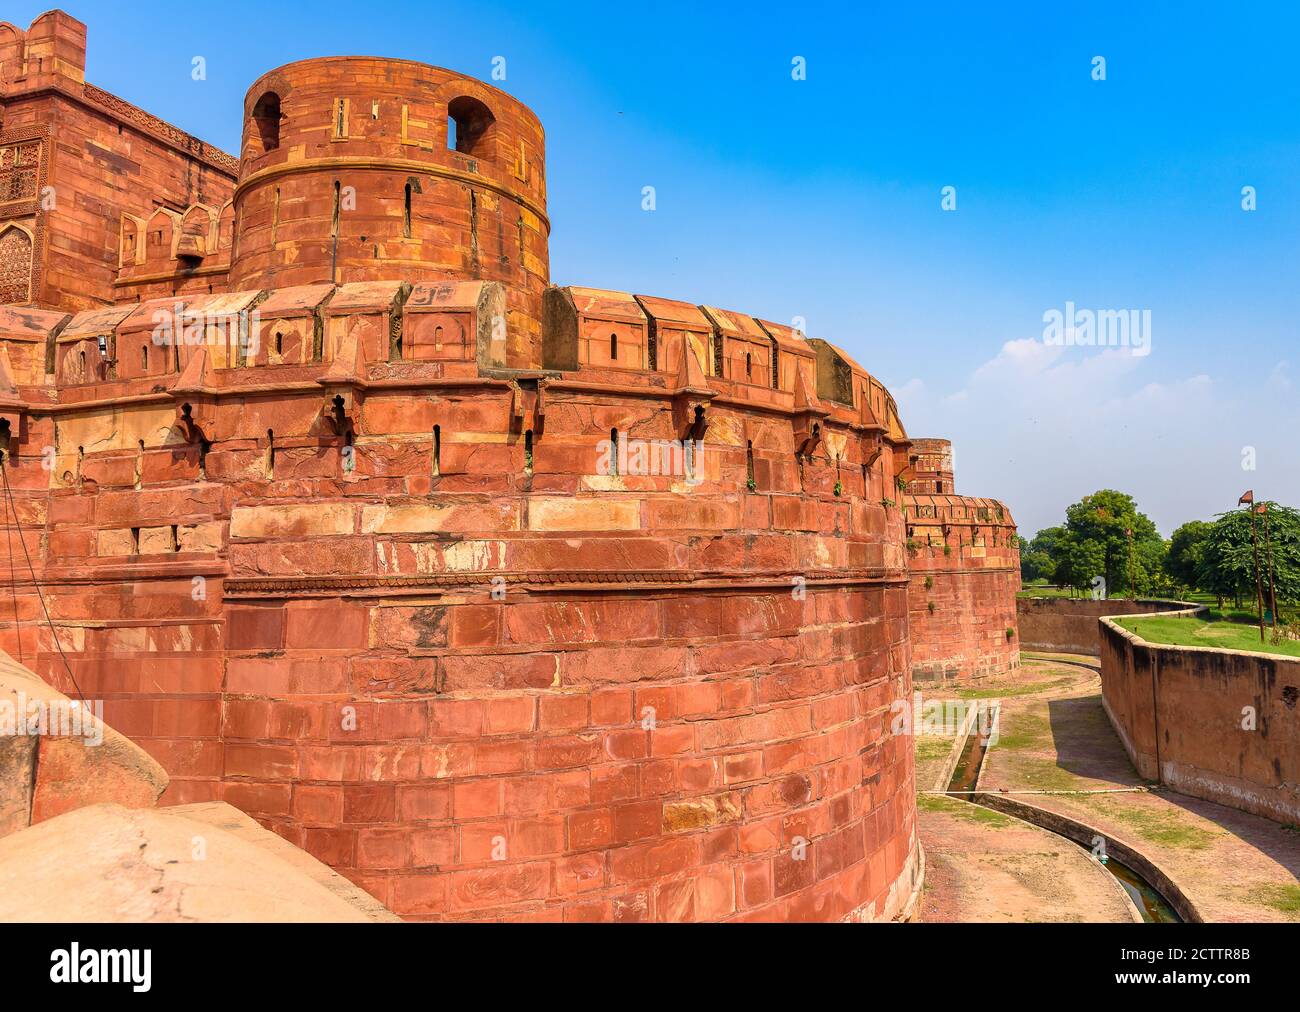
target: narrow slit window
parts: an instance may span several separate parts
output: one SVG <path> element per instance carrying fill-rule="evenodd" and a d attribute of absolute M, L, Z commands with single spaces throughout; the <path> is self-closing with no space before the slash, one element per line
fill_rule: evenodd
<path fill-rule="evenodd" d="M 267 441 L 268 441 L 265 464 L 267 476 L 270 480 L 274 478 L 276 459 L 275 439 L 273 430 L 268 429 L 267 434 Z"/>
<path fill-rule="evenodd" d="M 341 449 L 341 455 L 342 469 L 345 474 L 350 474 L 356 472 L 356 453 L 353 434 L 350 430 L 345 436 L 344 443 Z"/>
<path fill-rule="evenodd" d="M 610 472 L 611 476 L 619 476 L 620 472 L 619 462 L 620 450 L 620 436 L 617 427 L 611 430 L 610 438 L 611 444 L 611 453 Z"/>
<path fill-rule="evenodd" d="M 441 434 L 440 425 L 435 425 L 433 429 L 432 470 L 434 477 L 440 477 L 440 466 Z"/>
<path fill-rule="evenodd" d="M 746 453 L 747 473 L 747 485 L 753 491 L 756 483 L 755 478 L 754 457 L 752 441 L 748 441 Z"/>
<path fill-rule="evenodd" d="M 748 352 L 745 357 L 745 364 L 747 381 L 752 381 L 752 355 Z"/>
<path fill-rule="evenodd" d="M 617 334 L 611 334 L 610 339 L 610 356 L 611 362 L 616 362 L 618 358 L 618 349 Z"/>
<path fill-rule="evenodd" d="M 412 184 L 409 181 L 405 186 L 404 201 L 403 236 L 408 239 L 412 237 Z"/>

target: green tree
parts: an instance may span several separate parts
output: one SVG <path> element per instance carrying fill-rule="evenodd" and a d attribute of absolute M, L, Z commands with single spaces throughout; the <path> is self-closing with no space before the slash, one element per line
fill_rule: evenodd
<path fill-rule="evenodd" d="M 1059 585 L 1066 586 L 1080 592 L 1087 592 L 1096 589 L 1095 579 L 1104 577 L 1105 553 L 1101 544 L 1080 538 L 1067 536 L 1058 546 L 1057 560 L 1053 574 L 1054 581 Z"/>
<path fill-rule="evenodd" d="M 1199 572 L 1202 562 L 1205 544 L 1213 525 L 1205 521 L 1189 521 L 1175 530 L 1171 539 L 1165 566 L 1166 571 L 1175 584 L 1191 589 L 1202 589 L 1199 584 Z"/>
<path fill-rule="evenodd" d="M 1040 530 L 1031 542 L 1021 538 L 1022 578 L 1027 582 L 1039 579 L 1053 579 L 1058 560 L 1057 556 L 1058 546 L 1065 532 L 1061 526 Z"/>
<path fill-rule="evenodd" d="M 1045 552 L 1022 551 L 1021 557 L 1022 579 L 1026 582 L 1031 582 L 1041 579 L 1052 579 L 1055 568 L 1055 563 L 1050 555 Z"/>
<path fill-rule="evenodd" d="M 1068 508 L 1064 540 L 1059 555 L 1072 577 L 1071 586 L 1078 586 L 1079 565 L 1095 565 L 1096 552 L 1100 552 L 1101 562 L 1094 575 L 1104 575 L 1108 593 L 1113 596 L 1122 591 L 1134 594 L 1150 593 L 1158 587 L 1163 570 L 1167 547 L 1154 523 L 1138 509 L 1132 496 L 1113 490 L 1100 490 Z M 1083 546 L 1093 546 L 1085 552 Z"/>
<path fill-rule="evenodd" d="M 1256 593 L 1255 547 L 1252 537 L 1251 514 L 1247 509 L 1228 512 L 1217 517 L 1202 544 L 1201 561 L 1197 571 L 1197 584 L 1203 590 L 1223 598 L 1254 600 Z M 1274 585 L 1279 604 L 1300 602 L 1300 510 L 1267 502 L 1267 515 L 1254 515 L 1260 569 L 1267 605 L 1269 593 L 1269 542 L 1272 552 Z"/>

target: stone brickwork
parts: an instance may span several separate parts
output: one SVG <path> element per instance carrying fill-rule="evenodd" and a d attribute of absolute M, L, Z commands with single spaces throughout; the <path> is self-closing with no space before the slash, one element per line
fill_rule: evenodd
<path fill-rule="evenodd" d="M 1021 640 L 1024 649 L 1030 650 L 1098 656 L 1101 651 L 1100 619 L 1108 616 L 1163 612 L 1179 607 L 1176 602 L 1156 600 L 1141 600 L 1045 597 L 1020 599 L 1016 602 Z"/>
<path fill-rule="evenodd" d="M 489 86 L 413 62 L 346 58 L 303 61 L 271 72 L 249 89 L 237 183 L 222 157 L 136 117 L 134 126 L 167 147 L 173 167 L 209 181 L 160 201 L 172 215 L 123 208 L 122 232 L 79 237 L 88 265 L 79 290 L 47 286 L 34 306 L 0 308 L 0 427 L 13 506 L 4 558 L 19 573 L 15 620 L 0 619 L 0 644 L 66 690 L 64 659 L 85 694 L 106 700 L 106 719 L 152 754 L 171 776 L 165 804 L 227 801 L 325 861 L 406 918 L 595 920 L 890 919 L 920 887 L 911 741 L 891 733 L 890 705 L 910 696 L 915 651 L 939 664 L 945 651 L 987 668 L 1006 649 L 959 622 L 958 607 L 999 615 L 1013 527 L 996 503 L 953 498 L 943 515 L 963 531 L 933 570 L 952 585 L 954 647 L 934 621 L 919 636 L 907 528 L 923 523 L 900 494 L 912 474 L 911 443 L 886 388 L 835 346 L 736 311 L 587 287 L 549 288 L 543 134 L 532 112 Z M 93 140 L 109 100 L 97 94 L 60 136 Z M 58 14 L 65 44 L 84 57 L 84 29 Z M 101 298 L 97 266 L 106 256 L 116 298 Z M 45 234 L 80 227 L 51 213 Z M 168 170 L 140 185 L 167 191 Z"/>
<path fill-rule="evenodd" d="M 1004 504 L 994 500 L 953 495 L 952 449 L 949 441 L 914 439 L 911 446 L 911 467 L 906 478 L 907 543 L 910 569 L 909 610 L 914 679 L 929 682 L 975 680 L 1012 673 L 1020 667 L 1020 644 L 1016 599 L 1021 586 L 1019 545 L 1014 521 Z M 926 490 L 940 487 L 949 490 L 942 494 Z"/>
<path fill-rule="evenodd" d="M 207 293 L 224 289 L 229 266 L 231 202 L 237 164 L 231 157 L 85 81 L 86 26 L 58 10 L 41 15 L 25 30 L 0 22 L 0 296 L 0 302 L 38 305 L 72 312 L 174 292 Z M 226 232 L 193 251 L 181 246 L 182 233 L 210 214 L 226 218 Z M 12 277 L 12 256 L 24 232 L 31 242 L 32 262 L 26 296 Z"/>

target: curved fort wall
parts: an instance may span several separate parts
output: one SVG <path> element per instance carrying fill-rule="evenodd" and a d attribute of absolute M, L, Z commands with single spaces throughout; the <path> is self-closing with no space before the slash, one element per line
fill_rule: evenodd
<path fill-rule="evenodd" d="M 296 63 L 267 75 L 248 92 L 244 154 L 229 220 L 228 285 L 207 294 L 188 276 L 142 282 L 134 260 L 121 268 L 123 302 L 75 313 L 63 302 L 0 309 L 0 432 L 14 505 L 10 557 L 19 572 L 16 621 L 3 621 L 0 643 L 60 686 L 106 700 L 105 718 L 152 753 L 170 774 L 169 803 L 225 799 L 333 865 L 407 918 L 664 920 L 889 918 L 905 907 L 919 876 L 910 739 L 893 734 L 892 703 L 910 698 L 914 663 L 986 671 L 1003 650 L 957 619 L 1010 587 L 1011 520 L 989 501 L 902 495 L 914 473 L 910 442 L 887 389 L 834 346 L 732 310 L 589 288 L 548 288 L 542 133 L 530 111 L 487 86 L 412 63 L 347 58 Z M 917 580 L 951 585 L 952 610 L 917 617 Z M 908 550 L 909 528 L 948 524 L 953 552 Z M 334 211 L 334 184 L 355 185 L 356 206 Z M 469 152 L 447 148 L 448 120 Z"/>
<path fill-rule="evenodd" d="M 81 691 L 107 700 L 105 717 L 155 754 L 173 777 L 169 801 L 228 800 L 346 873 L 401 914 L 428 917 L 689 918 L 890 916 L 910 894 L 916 859 L 910 748 L 889 730 L 889 705 L 909 692 L 903 514 L 881 504 L 903 436 L 883 388 L 851 366 L 858 405 L 817 399 L 815 359 L 782 333 L 791 388 L 743 385 L 706 375 L 688 339 L 681 341 L 678 375 L 594 368 L 540 377 L 485 376 L 468 341 L 459 360 L 370 361 L 367 350 L 392 310 L 389 291 L 365 285 L 335 289 L 318 326 L 300 315 L 315 293 L 273 292 L 261 300 L 260 337 L 242 367 L 218 340 L 173 349 L 181 362 L 109 382 L 80 382 L 81 354 L 105 342 L 126 370 L 142 330 L 164 304 L 71 319 L 55 342 L 61 386 L 23 389 L 8 472 L 29 537 L 42 527 L 41 572 L 63 648 Z M 438 301 L 442 286 L 415 285 L 402 310 L 402 333 L 432 338 L 414 319 L 427 312 L 472 336 L 491 294 L 468 282 Z M 690 473 L 636 474 L 634 443 L 699 438 Z M 18 651 L 60 681 L 62 664 L 27 587 Z M 326 333 L 319 361 L 262 363 L 259 357 L 289 327 Z M 629 443 L 614 471 L 602 474 L 600 443 Z M 49 320 L 6 312 L 7 337 Z"/>
<path fill-rule="evenodd" d="M 907 520 L 906 534 L 910 568 L 909 611 L 914 679 L 927 682 L 974 680 L 1013 673 L 1020 665 L 1016 596 L 1021 586 L 1019 547 L 1014 520 L 1005 505 L 995 500 L 955 495 L 952 445 L 945 439 L 912 439 L 907 468 L 900 480 Z"/>

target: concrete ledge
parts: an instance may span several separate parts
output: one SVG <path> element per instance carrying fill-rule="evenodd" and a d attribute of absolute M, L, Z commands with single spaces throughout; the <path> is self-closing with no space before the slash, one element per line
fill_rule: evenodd
<path fill-rule="evenodd" d="M 87 805 L 111 802 L 130 808 L 152 808 L 168 785 L 168 777 L 160 765 L 134 742 L 102 722 L 91 710 L 73 701 L 0 650 L 0 705 L 5 708 L 0 720 L 0 838 L 31 825 Z M 36 709 L 43 709 L 51 723 L 38 733 L 24 726 Z"/>

